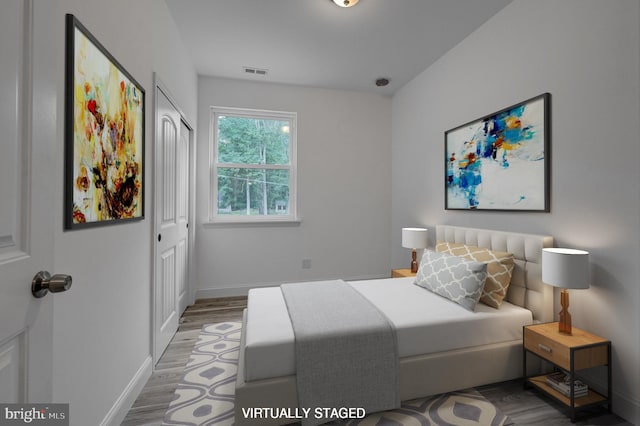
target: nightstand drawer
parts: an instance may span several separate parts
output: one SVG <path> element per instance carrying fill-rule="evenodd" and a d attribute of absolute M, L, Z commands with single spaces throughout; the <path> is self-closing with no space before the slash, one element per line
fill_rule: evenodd
<path fill-rule="evenodd" d="M 566 370 L 570 370 L 571 351 L 573 348 L 574 369 L 579 370 L 608 364 L 608 351 L 605 340 L 574 327 L 573 335 L 562 335 L 557 330 L 557 323 L 530 326 L 524 328 L 524 348 Z"/>
<path fill-rule="evenodd" d="M 559 343 L 549 339 L 545 336 L 537 333 L 525 327 L 524 332 L 524 345 L 526 349 L 566 370 L 570 370 L 570 352 L 569 348 Z"/>

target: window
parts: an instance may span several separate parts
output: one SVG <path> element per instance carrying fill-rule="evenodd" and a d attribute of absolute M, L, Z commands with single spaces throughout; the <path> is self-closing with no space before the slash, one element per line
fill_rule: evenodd
<path fill-rule="evenodd" d="M 225 108 L 212 107 L 211 112 L 212 138 L 210 222 L 255 222 L 290 221 L 297 220 L 296 209 L 296 113 Z"/>

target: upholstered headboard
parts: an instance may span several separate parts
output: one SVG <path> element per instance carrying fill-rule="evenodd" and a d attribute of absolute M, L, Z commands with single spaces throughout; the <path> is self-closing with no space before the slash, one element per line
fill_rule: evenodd
<path fill-rule="evenodd" d="M 534 320 L 542 322 L 553 321 L 553 288 L 543 283 L 541 276 L 541 265 L 542 247 L 553 247 L 553 237 L 549 236 L 489 230 L 446 225 L 436 225 L 436 240 L 459 243 L 487 248 L 492 250 L 509 252 L 514 255 L 515 265 L 510 286 L 506 298 L 509 302 L 526 308 L 532 311 Z"/>

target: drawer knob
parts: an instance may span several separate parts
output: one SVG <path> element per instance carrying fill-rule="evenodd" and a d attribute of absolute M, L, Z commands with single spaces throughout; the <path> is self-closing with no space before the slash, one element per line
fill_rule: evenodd
<path fill-rule="evenodd" d="M 539 349 L 544 351 L 550 353 L 552 352 L 552 348 L 549 347 L 543 344 L 538 344 Z"/>

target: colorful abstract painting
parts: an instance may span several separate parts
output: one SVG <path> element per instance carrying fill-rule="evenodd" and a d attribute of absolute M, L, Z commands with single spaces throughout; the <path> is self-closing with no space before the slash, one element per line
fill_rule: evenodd
<path fill-rule="evenodd" d="M 550 94 L 546 93 L 495 113 L 445 132 L 445 208 L 451 210 L 488 210 L 549 211 L 548 174 L 549 137 L 550 133 L 548 118 Z"/>
<path fill-rule="evenodd" d="M 86 226 L 111 224 L 126 220 L 143 219 L 144 102 L 144 90 L 73 15 L 67 15 L 66 75 L 65 170 L 66 175 L 65 202 L 65 227 L 69 229 Z"/>

